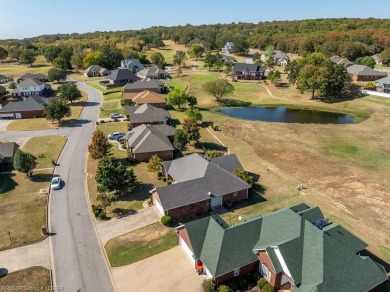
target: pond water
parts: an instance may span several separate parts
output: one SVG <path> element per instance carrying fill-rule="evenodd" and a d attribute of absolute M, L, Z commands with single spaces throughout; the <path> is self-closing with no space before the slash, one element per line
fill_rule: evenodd
<path fill-rule="evenodd" d="M 276 107 L 247 107 L 225 108 L 221 108 L 220 111 L 224 114 L 236 118 L 251 120 L 271 122 L 294 123 L 301 123 L 306 124 L 310 123 L 323 124 L 343 124 L 354 123 L 354 117 L 346 114 L 304 109 L 295 109 L 282 106 L 278 106 Z"/>

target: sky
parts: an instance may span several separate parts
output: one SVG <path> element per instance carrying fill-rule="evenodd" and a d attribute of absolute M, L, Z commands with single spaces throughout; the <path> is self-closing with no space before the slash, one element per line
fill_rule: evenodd
<path fill-rule="evenodd" d="M 377 0 L 373 1 L 361 0 L 279 0 L 275 1 L 267 0 L 195 0 L 191 1 L 181 0 L 81 0 L 0 0 L 0 39 L 14 38 L 19 39 L 46 34 L 103 31 L 128 30 L 146 28 L 153 26 L 167 26 L 184 25 L 189 23 L 194 25 L 239 22 L 248 22 L 257 23 L 262 21 L 283 20 L 295 20 L 319 18 L 353 17 L 366 18 L 370 17 L 379 18 L 389 18 L 390 0 Z"/>

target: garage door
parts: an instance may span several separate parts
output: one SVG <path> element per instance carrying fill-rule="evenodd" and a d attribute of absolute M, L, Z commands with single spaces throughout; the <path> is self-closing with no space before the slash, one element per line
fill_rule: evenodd
<path fill-rule="evenodd" d="M 17 119 L 21 119 L 22 118 L 21 113 L 15 113 L 15 118 Z"/>
<path fill-rule="evenodd" d="M 211 206 L 212 208 L 216 206 L 221 206 L 222 204 L 222 196 L 218 197 L 216 197 L 211 199 Z"/>
<path fill-rule="evenodd" d="M 192 262 L 196 262 L 195 261 L 193 253 L 181 236 L 179 236 L 179 246 L 183 247 L 182 248 L 188 256 L 192 261 Z"/>
<path fill-rule="evenodd" d="M 153 196 L 153 203 L 157 208 L 161 215 L 164 216 L 165 214 L 163 208 L 158 200 Z"/>
<path fill-rule="evenodd" d="M 14 118 L 14 114 L 0 114 L 0 118 L 9 119 L 11 118 L 12 120 Z"/>

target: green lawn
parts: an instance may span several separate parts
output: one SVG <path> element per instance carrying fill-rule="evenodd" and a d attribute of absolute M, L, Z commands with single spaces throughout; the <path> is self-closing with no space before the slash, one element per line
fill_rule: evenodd
<path fill-rule="evenodd" d="M 125 114 L 125 109 L 123 108 L 114 108 L 116 109 L 112 109 L 102 110 L 100 111 L 99 118 L 109 118 L 111 113 L 117 113 L 121 115 L 123 118 Z"/>
<path fill-rule="evenodd" d="M 119 100 L 114 100 L 112 101 L 107 101 L 103 102 L 102 107 L 105 110 L 117 109 L 118 108 L 121 106 Z"/>
<path fill-rule="evenodd" d="M 116 92 L 122 92 L 122 87 L 118 87 L 107 89 L 103 88 L 105 87 L 100 86 L 98 81 L 90 81 L 92 82 L 87 82 L 87 86 L 88 85 L 96 89 L 104 94 L 106 94 Z"/>
<path fill-rule="evenodd" d="M 167 87 L 176 88 L 180 90 L 184 90 L 188 87 L 187 86 L 182 79 L 178 78 L 174 78 L 170 80 L 166 85 Z"/>
<path fill-rule="evenodd" d="M 1 287 L 15 287 L 20 288 L 17 290 L 24 291 L 43 291 L 47 287 L 51 286 L 50 274 L 50 270 L 46 268 L 42 267 L 32 267 L 25 269 L 10 273 L 6 276 L 0 279 L 0 283 Z"/>
<path fill-rule="evenodd" d="M 105 248 L 111 267 L 117 267 L 131 264 L 165 251 L 177 246 L 177 237 L 175 232 L 171 228 L 165 227 L 159 223 L 156 223 L 145 227 L 115 238 L 109 241 L 105 246 Z"/>

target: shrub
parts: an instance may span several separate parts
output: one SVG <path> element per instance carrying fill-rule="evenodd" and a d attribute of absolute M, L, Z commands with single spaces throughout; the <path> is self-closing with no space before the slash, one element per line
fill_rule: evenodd
<path fill-rule="evenodd" d="M 267 283 L 262 287 L 262 291 L 265 292 L 273 292 L 274 290 L 272 286 L 268 283 Z"/>
<path fill-rule="evenodd" d="M 214 289 L 215 286 L 214 283 L 212 279 L 206 279 L 202 282 L 202 286 L 205 292 L 212 292 L 216 291 Z"/>
<path fill-rule="evenodd" d="M 240 277 L 237 277 L 236 281 L 238 288 L 242 288 L 241 289 L 246 287 L 247 283 L 246 279 L 242 276 L 238 276 Z"/>
<path fill-rule="evenodd" d="M 151 195 L 147 200 L 148 205 L 151 206 L 153 203 L 153 199 Z"/>
<path fill-rule="evenodd" d="M 249 277 L 250 281 L 251 281 L 255 283 L 257 283 L 258 280 L 262 277 L 261 274 L 257 271 L 253 271 L 255 272 L 250 273 Z"/>
<path fill-rule="evenodd" d="M 266 278 L 260 278 L 257 283 L 257 285 L 260 289 L 261 288 L 268 282 L 264 279 Z"/>
<path fill-rule="evenodd" d="M 213 158 L 218 157 L 223 155 L 223 151 L 215 150 L 206 150 L 205 155 L 210 158 Z"/>
<path fill-rule="evenodd" d="M 99 212 L 98 219 L 102 220 L 106 219 L 106 214 L 102 212 L 100 214 Z"/>
<path fill-rule="evenodd" d="M 172 222 L 172 218 L 169 216 L 163 216 L 161 219 L 161 223 L 165 226 L 170 226 Z"/>
<path fill-rule="evenodd" d="M 237 285 L 234 280 L 231 280 L 227 282 L 227 286 L 229 287 L 231 291 L 236 291 L 237 289 Z"/>
<path fill-rule="evenodd" d="M 220 285 L 218 288 L 218 292 L 230 292 L 230 288 L 228 286 L 224 285 Z"/>
<path fill-rule="evenodd" d="M 172 183 L 172 181 L 170 180 L 166 180 L 167 185 L 173 184 Z"/>
<path fill-rule="evenodd" d="M 168 179 L 164 176 L 160 179 L 164 182 L 168 181 L 166 180 Z"/>
<path fill-rule="evenodd" d="M 101 120 L 100 123 L 105 123 L 105 120 Z"/>
<path fill-rule="evenodd" d="M 118 122 L 119 121 L 118 118 L 114 118 L 113 120 L 114 122 Z"/>
<path fill-rule="evenodd" d="M 100 207 L 93 205 L 92 204 L 92 209 L 93 213 L 96 218 L 99 218 L 99 216 L 102 212 L 102 209 Z"/>

